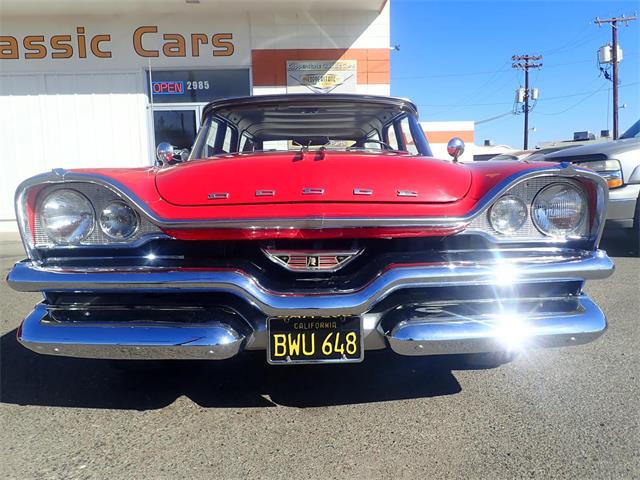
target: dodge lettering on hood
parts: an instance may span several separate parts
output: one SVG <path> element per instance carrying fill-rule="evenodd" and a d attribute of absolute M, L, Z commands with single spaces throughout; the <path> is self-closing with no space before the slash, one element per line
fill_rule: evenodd
<path fill-rule="evenodd" d="M 206 106 L 199 132 L 191 151 L 177 151 L 168 143 L 159 144 L 157 164 L 148 168 L 55 170 L 23 181 L 16 193 L 17 219 L 28 258 L 16 264 L 7 276 L 10 286 L 19 291 L 43 293 L 44 298 L 22 323 L 17 336 L 23 346 L 41 354 L 110 359 L 228 359 L 249 350 L 264 350 L 269 364 L 361 362 L 367 351 L 388 348 L 400 355 L 466 354 L 503 356 L 526 348 L 577 345 L 597 339 L 608 326 L 603 312 L 583 291 L 585 280 L 607 278 L 615 268 L 605 252 L 598 249 L 608 197 L 607 183 L 598 173 L 569 164 L 513 162 L 458 163 L 457 158 L 465 145 L 457 138 L 449 144 L 453 161 L 433 158 L 413 102 L 389 97 L 305 94 L 264 96 L 220 100 Z"/>

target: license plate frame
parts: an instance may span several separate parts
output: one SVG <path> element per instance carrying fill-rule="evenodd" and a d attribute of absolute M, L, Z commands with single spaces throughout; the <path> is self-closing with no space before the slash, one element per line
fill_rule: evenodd
<path fill-rule="evenodd" d="M 361 363 L 364 359 L 363 322 L 361 316 L 353 315 L 339 315 L 337 316 L 307 316 L 303 317 L 295 316 L 276 316 L 267 318 L 267 362 L 272 365 L 291 365 L 333 363 Z M 276 358 L 272 355 L 274 342 L 273 334 L 296 334 L 298 333 L 321 333 L 322 335 L 314 339 L 303 338 L 302 341 L 308 341 L 307 346 L 311 345 L 310 341 L 315 341 L 315 356 L 299 358 L 300 356 L 293 358 L 288 354 L 281 358 Z M 347 355 L 334 352 L 331 356 L 322 354 L 321 344 L 327 339 L 329 333 L 333 334 L 338 333 L 344 335 L 342 343 L 346 341 L 346 334 L 350 332 L 356 332 L 356 354 Z M 319 323 L 332 323 L 336 323 L 336 327 L 326 328 L 316 328 Z M 295 324 L 301 325 L 307 328 L 296 328 Z M 343 351 L 346 347 L 346 343 L 343 343 Z M 335 336 L 332 343 L 335 347 Z M 290 345 L 288 343 L 286 347 L 288 349 Z"/>

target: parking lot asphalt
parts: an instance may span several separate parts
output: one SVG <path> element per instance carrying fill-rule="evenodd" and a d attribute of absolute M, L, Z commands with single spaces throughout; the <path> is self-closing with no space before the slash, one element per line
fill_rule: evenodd
<path fill-rule="evenodd" d="M 602 245 L 614 258 L 617 272 L 607 280 L 589 283 L 586 289 L 607 314 L 611 327 L 600 340 L 584 346 L 525 352 L 513 362 L 496 368 L 470 370 L 454 357 L 402 357 L 386 352 L 369 353 L 363 365 L 278 367 L 268 366 L 262 353 L 245 354 L 228 362 L 192 362 L 158 363 L 139 371 L 124 371 L 105 361 L 40 356 L 19 346 L 15 339 L 17 325 L 39 299 L 39 295 L 16 293 L 3 282 L 0 286 L 0 447 L 0 479 L 40 479 L 107 478 L 111 479 L 322 478 L 640 478 L 640 259 L 631 257 L 624 235 L 607 234 Z M 10 241 L 0 241 L 0 267 L 3 277 L 20 257 L 20 245 Z"/>

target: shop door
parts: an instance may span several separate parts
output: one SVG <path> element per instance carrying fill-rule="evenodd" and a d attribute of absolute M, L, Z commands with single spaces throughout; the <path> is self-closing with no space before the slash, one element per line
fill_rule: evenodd
<path fill-rule="evenodd" d="M 164 106 L 159 108 L 154 108 L 154 132 L 156 147 L 160 142 L 165 142 L 169 143 L 179 150 L 186 149 L 191 149 L 198 129 L 200 118 L 200 106 L 178 106 L 174 107 Z"/>

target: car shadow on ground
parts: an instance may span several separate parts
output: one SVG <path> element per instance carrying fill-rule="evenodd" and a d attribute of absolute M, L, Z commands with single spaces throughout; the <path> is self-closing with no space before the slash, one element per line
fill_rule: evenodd
<path fill-rule="evenodd" d="M 38 355 L 19 345 L 14 330 L 0 337 L 0 403 L 25 405 L 145 410 L 164 408 L 185 395 L 200 406 L 216 408 L 270 407 L 278 405 L 302 408 L 432 397 L 459 393 L 461 388 L 452 371 L 468 368 L 462 356 L 402 357 L 389 351 L 367 352 L 365 361 L 361 364 L 337 365 L 313 365 L 282 367 L 268 366 L 264 352 L 244 352 L 237 358 L 221 362 L 207 361 L 140 362 L 138 366 L 102 360 L 80 359 Z M 600 245 L 611 257 L 634 257 L 635 253 L 628 232 L 620 230 L 607 230 Z"/>
<path fill-rule="evenodd" d="M 614 257 L 637 257 L 636 247 L 632 238 L 632 233 L 631 229 L 605 229 L 603 236 L 600 243 L 600 248 L 606 251 L 609 256 Z"/>
<path fill-rule="evenodd" d="M 461 392 L 461 387 L 451 371 L 465 368 L 460 357 L 401 357 L 389 351 L 368 352 L 362 364 L 326 365 L 272 366 L 266 363 L 265 352 L 245 352 L 233 359 L 221 362 L 209 361 L 138 362 L 143 365 L 122 366 L 113 361 L 69 358 L 36 354 L 19 345 L 14 330 L 1 337 L 0 354 L 0 401 L 9 404 L 91 408 L 147 410 L 168 406 L 181 396 L 186 396 L 202 407 L 225 408 L 287 406 L 300 408 L 363 403 L 449 395 Z"/>

